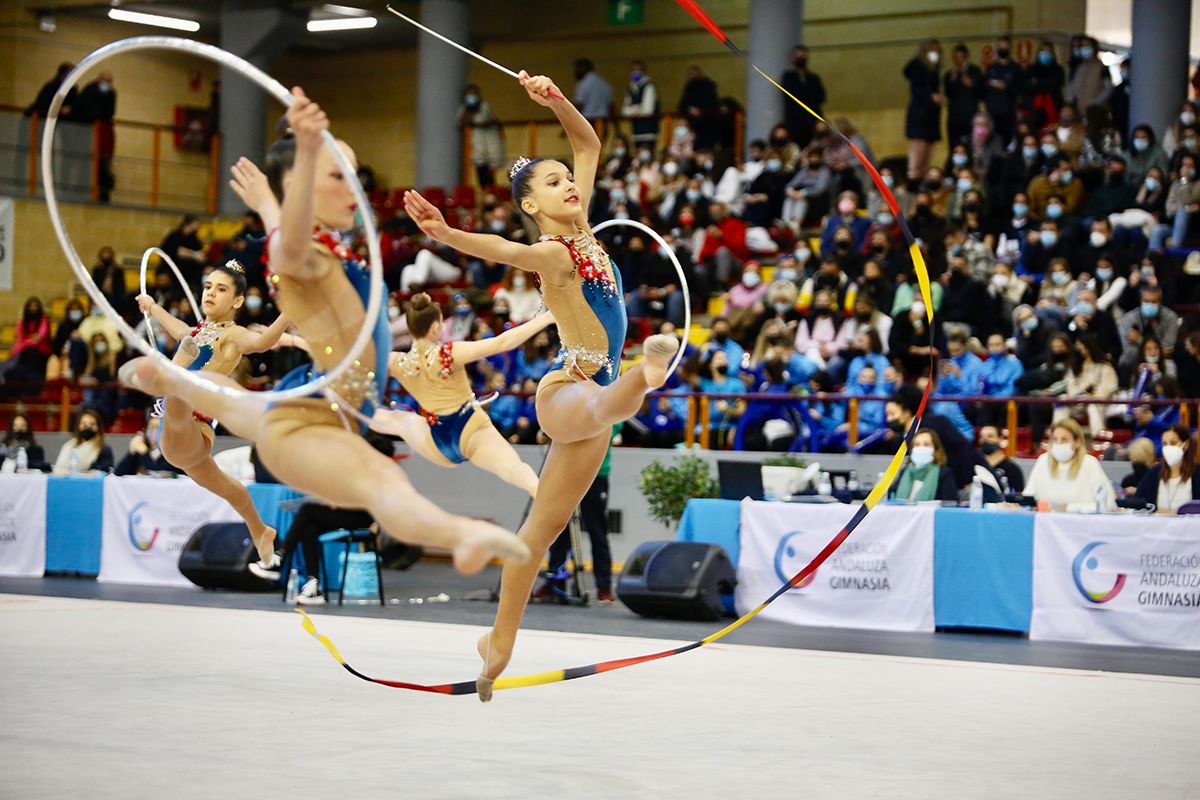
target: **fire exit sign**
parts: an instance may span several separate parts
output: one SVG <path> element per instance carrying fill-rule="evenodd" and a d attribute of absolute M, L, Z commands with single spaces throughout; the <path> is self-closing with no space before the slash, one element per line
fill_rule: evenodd
<path fill-rule="evenodd" d="M 610 0 L 608 8 L 608 21 L 610 25 L 617 26 L 642 24 L 643 18 L 643 0 Z"/>

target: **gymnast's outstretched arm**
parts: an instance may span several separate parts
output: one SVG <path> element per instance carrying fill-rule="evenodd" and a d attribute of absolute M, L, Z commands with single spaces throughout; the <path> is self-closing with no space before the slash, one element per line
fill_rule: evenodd
<path fill-rule="evenodd" d="M 312 231 L 315 214 L 314 198 L 319 151 L 323 145 L 322 134 L 329 129 L 329 118 L 316 103 L 308 99 L 300 87 L 294 87 L 293 92 L 294 100 L 287 112 L 288 123 L 295 135 L 295 157 L 289 176 L 291 182 L 285 194 L 280 215 L 278 235 L 271 237 L 268 243 L 270 261 L 276 273 L 304 281 L 318 280 L 326 274 L 333 263 L 331 259 L 318 257 L 312 241 Z"/>
<path fill-rule="evenodd" d="M 515 349 L 555 322 L 552 314 L 546 311 L 527 322 L 503 332 L 497 336 L 485 340 L 455 342 L 452 349 L 454 364 L 464 365 L 501 353 Z"/>

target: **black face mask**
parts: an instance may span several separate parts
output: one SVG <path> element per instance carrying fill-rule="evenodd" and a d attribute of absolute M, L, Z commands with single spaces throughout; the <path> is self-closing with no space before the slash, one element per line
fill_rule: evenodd
<path fill-rule="evenodd" d="M 990 455 L 994 454 L 1000 450 L 1000 446 L 999 443 L 993 442 L 983 442 L 980 446 L 981 452 L 985 455 Z"/>
<path fill-rule="evenodd" d="M 724 332 L 717 332 L 713 334 L 713 338 L 718 344 L 723 345 L 726 343 L 729 337 L 728 333 Z"/>
<path fill-rule="evenodd" d="M 78 438 L 86 442 L 96 438 L 97 432 L 91 429 L 83 429 L 78 434 Z"/>
<path fill-rule="evenodd" d="M 840 251 L 844 251 L 850 249 L 851 243 L 847 241 L 836 241 L 836 249 Z"/>
<path fill-rule="evenodd" d="M 964 211 L 971 213 L 978 213 L 980 210 L 980 204 L 976 202 L 969 202 L 964 204 Z"/>
<path fill-rule="evenodd" d="M 797 69 L 805 69 L 807 64 L 807 59 L 803 57 L 794 59 L 794 64 Z"/>
<path fill-rule="evenodd" d="M 31 438 L 29 432 L 25 431 L 20 431 L 11 433 L 11 439 L 12 439 L 18 442 L 28 442 Z"/>
<path fill-rule="evenodd" d="M 776 335 L 771 335 L 766 338 L 766 343 L 771 346 L 777 346 L 783 344 L 783 337 Z"/>
<path fill-rule="evenodd" d="M 828 316 L 832 314 L 831 308 L 824 306 L 820 307 L 816 307 L 813 312 L 818 316 Z"/>
<path fill-rule="evenodd" d="M 1010 54 L 1009 49 L 1005 48 L 998 48 L 997 53 L 998 57 L 1002 60 L 1007 60 Z"/>
<path fill-rule="evenodd" d="M 905 432 L 905 426 L 898 420 L 892 420 L 887 423 L 887 428 L 896 433 L 901 434 Z"/>
<path fill-rule="evenodd" d="M 728 371 L 728 366 L 718 366 L 713 369 L 715 375 L 724 377 Z"/>

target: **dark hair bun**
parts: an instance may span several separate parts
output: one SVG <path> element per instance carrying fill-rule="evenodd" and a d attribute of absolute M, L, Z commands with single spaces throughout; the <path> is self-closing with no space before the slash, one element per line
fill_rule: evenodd
<path fill-rule="evenodd" d="M 411 310 L 418 311 L 428 306 L 432 303 L 431 297 L 427 293 L 421 292 L 414 295 L 411 299 L 410 304 Z"/>

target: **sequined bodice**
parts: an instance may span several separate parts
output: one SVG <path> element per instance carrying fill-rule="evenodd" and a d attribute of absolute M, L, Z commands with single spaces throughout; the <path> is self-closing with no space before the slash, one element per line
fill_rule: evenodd
<path fill-rule="evenodd" d="M 545 305 L 554 315 L 563 345 L 559 359 L 567 368 L 576 368 L 585 375 L 606 384 L 616 377 L 627 324 L 620 278 L 605 250 L 589 231 L 581 231 L 572 236 L 542 236 L 541 241 L 558 241 L 568 248 L 574 266 L 564 286 L 554 286 L 543 280 L 541 286 Z"/>
<path fill-rule="evenodd" d="M 456 411 L 474 398 L 466 371 L 460 366 L 456 367 L 453 362 L 452 343 L 421 345 L 415 344 L 412 350 L 395 356 L 393 372 L 405 390 L 414 397 L 423 409 L 434 414 L 446 414 Z"/>
<path fill-rule="evenodd" d="M 227 376 L 235 370 L 240 362 L 243 354 L 237 348 L 233 337 L 228 335 L 236 325 L 231 321 L 212 323 L 204 321 L 191 330 L 190 336 L 201 352 L 187 367 L 192 371 L 210 371 Z"/>

